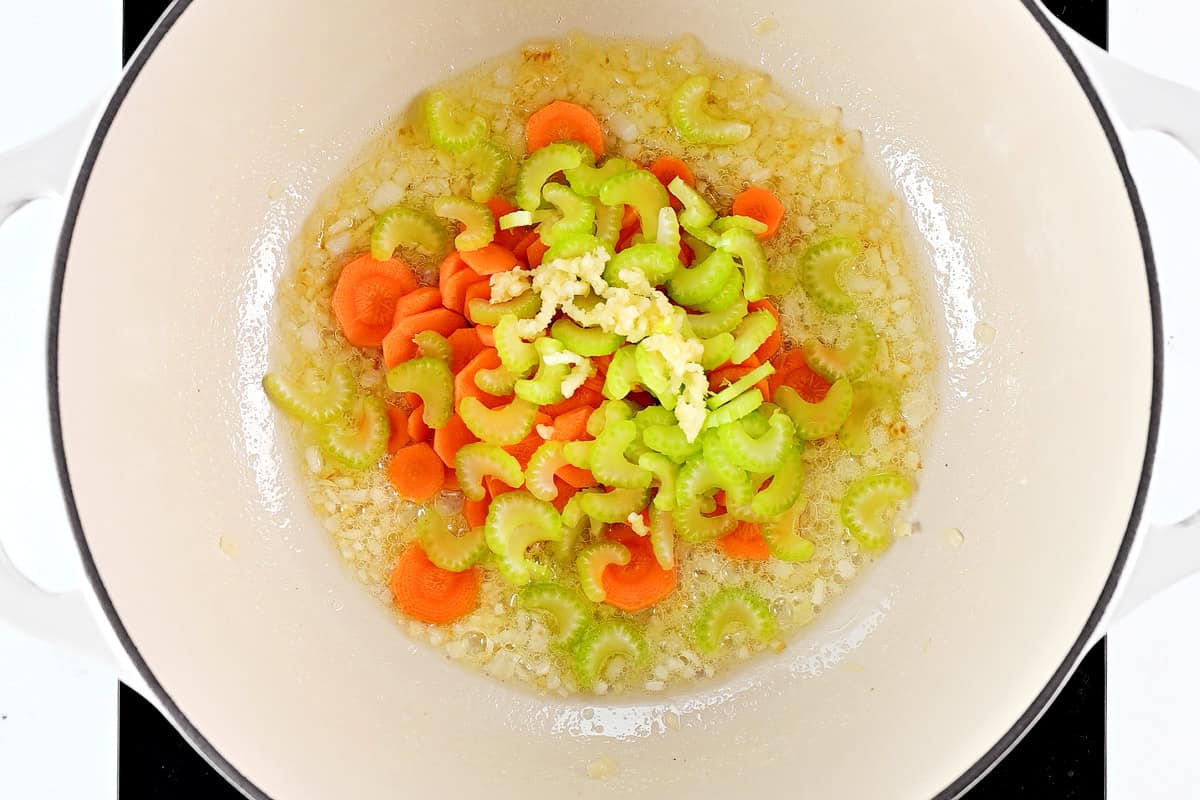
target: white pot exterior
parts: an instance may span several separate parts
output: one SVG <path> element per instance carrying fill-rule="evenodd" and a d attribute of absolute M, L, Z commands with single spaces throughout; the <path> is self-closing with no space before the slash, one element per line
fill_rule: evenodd
<path fill-rule="evenodd" d="M 249 794 L 284 799 L 438 794 L 449 797 L 731 796 L 745 790 L 849 798 L 924 798 L 964 788 L 1055 691 L 1103 608 L 1131 543 L 1151 439 L 1156 356 L 1151 278 L 1127 181 L 1097 111 L 1036 13 L 1008 0 L 720 2 L 700 14 L 689 1 L 480 0 L 455 7 L 384 0 L 198 0 L 172 10 L 170 25 L 139 58 L 89 155 L 65 243 L 57 348 L 58 403 L 69 486 L 100 596 L 160 701 L 209 756 Z M 900 542 L 779 658 L 763 658 L 721 682 L 644 702 L 547 699 L 479 676 L 408 640 L 351 576 L 294 486 L 293 457 L 259 387 L 271 334 L 274 284 L 286 268 L 286 246 L 323 188 L 344 171 L 360 146 L 428 84 L 528 40 L 578 29 L 598 34 L 670 36 L 693 32 L 716 53 L 758 66 L 811 102 L 840 104 L 887 176 L 912 205 L 916 237 L 929 259 L 945 361 L 940 380 L 943 404 L 925 458 L 916 510 L 923 532 Z M 602 755 L 616 760 L 617 774 L 606 783 L 587 779 L 586 766 Z M 996 328 L 994 343 L 976 341 L 978 321 Z M 768 15 L 780 24 L 766 36 L 751 27 Z M 240 545 L 234 558 L 217 546 L 220 536 Z M 960 548 L 943 533 L 953 527 L 965 534 Z"/>

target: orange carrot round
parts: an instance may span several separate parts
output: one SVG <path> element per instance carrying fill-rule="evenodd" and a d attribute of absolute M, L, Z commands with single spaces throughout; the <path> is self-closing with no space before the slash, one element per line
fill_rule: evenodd
<path fill-rule="evenodd" d="M 458 414 L 453 414 L 444 426 L 435 430 L 433 434 L 433 448 L 446 467 L 454 467 L 456 454 L 462 446 L 478 441 L 477 437 L 469 430 Z"/>
<path fill-rule="evenodd" d="M 811 403 L 819 402 L 824 399 L 832 384 L 810 368 L 799 348 L 793 348 L 778 355 L 772 362 L 776 368 L 776 373 L 768 378 L 772 392 L 780 386 L 786 385 L 796 390 L 803 399 Z"/>
<path fill-rule="evenodd" d="M 446 491 L 459 491 L 460 487 L 457 476 L 456 469 L 448 466 L 444 469 L 444 478 L 442 490 Z"/>
<path fill-rule="evenodd" d="M 492 326 L 486 326 L 478 325 L 474 328 L 482 345 L 486 348 L 495 348 L 494 330 Z"/>
<path fill-rule="evenodd" d="M 759 238 L 765 240 L 774 235 L 785 214 L 785 208 L 776 196 L 769 190 L 763 187 L 751 186 L 735 197 L 732 204 L 732 211 L 734 215 L 749 217 L 757 220 L 767 225 L 767 230 L 759 234 Z"/>
<path fill-rule="evenodd" d="M 586 426 L 588 419 L 594 411 L 591 407 L 581 406 L 555 417 L 552 424 L 553 432 L 550 439 L 560 441 L 570 441 L 591 438 L 587 435 Z"/>
<path fill-rule="evenodd" d="M 480 581 L 477 567 L 472 567 L 460 572 L 450 572 L 433 564 L 420 546 L 414 543 L 405 549 L 390 577 L 390 586 L 396 606 L 408 616 L 432 624 L 448 624 L 478 608 Z"/>
<path fill-rule="evenodd" d="M 531 153 L 546 145 L 559 141 L 577 141 L 587 145 L 599 158 L 605 151 L 603 130 L 599 121 L 589 110 L 577 104 L 559 100 L 551 103 L 530 115 L 526 125 L 527 150 Z"/>
<path fill-rule="evenodd" d="M 526 252 L 526 262 L 530 268 L 534 268 L 540 265 L 545 254 L 549 248 L 540 238 L 540 236 L 528 245 Z"/>
<path fill-rule="evenodd" d="M 511 251 L 496 243 L 492 242 L 479 249 L 459 252 L 463 260 L 477 275 L 486 276 L 500 272 L 511 270 L 519 265 L 519 260 Z"/>
<path fill-rule="evenodd" d="M 466 268 L 466 265 L 457 251 L 452 251 L 441 263 L 439 267 L 439 284 L 445 281 L 452 275 Z"/>
<path fill-rule="evenodd" d="M 770 554 L 759 524 L 748 522 L 740 522 L 733 531 L 717 540 L 717 545 L 729 558 L 737 560 L 765 560 L 769 558 Z"/>
<path fill-rule="evenodd" d="M 489 347 L 482 350 L 454 375 L 454 389 L 455 409 L 465 397 L 474 397 L 490 408 L 507 402 L 505 398 L 498 397 L 483 391 L 475 382 L 475 376 L 480 370 L 498 368 L 501 364 L 497 351 L 493 348 Z"/>
<path fill-rule="evenodd" d="M 529 248 L 536 242 L 540 242 L 540 234 L 537 230 L 532 230 L 522 236 L 511 248 L 515 256 L 521 261 L 529 266 Z"/>
<path fill-rule="evenodd" d="M 432 434 L 431 429 L 424 423 L 423 416 L 423 404 L 419 400 L 412 404 L 408 419 L 408 433 L 411 441 L 419 443 L 428 441 Z"/>
<path fill-rule="evenodd" d="M 429 501 L 442 487 L 444 480 L 443 463 L 431 446 L 423 441 L 400 448 L 391 458 L 388 464 L 388 475 L 393 486 L 400 495 L 417 502 Z M 412 417 L 418 416 L 415 412 Z"/>
<path fill-rule="evenodd" d="M 398 406 L 388 405 L 386 409 L 389 422 L 389 437 L 387 447 L 387 453 L 393 453 L 410 442 L 407 428 L 408 420 L 408 411 Z"/>
<path fill-rule="evenodd" d="M 417 280 L 411 269 L 397 258 L 378 262 L 367 254 L 350 262 L 343 267 L 332 297 L 332 307 L 342 332 L 351 344 L 361 347 L 378 347 L 391 328 L 396 305 L 401 297 L 417 288 Z"/>
<path fill-rule="evenodd" d="M 607 537 L 622 544 L 630 551 L 630 561 L 624 565 L 611 564 L 604 569 L 601 580 L 605 593 L 605 603 L 630 613 L 649 608 L 672 593 L 678 585 L 677 570 L 664 570 L 655 558 L 649 537 L 638 536 L 626 525 L 612 525 L 607 532 Z"/>
<path fill-rule="evenodd" d="M 650 165 L 649 170 L 666 187 L 675 177 L 679 177 L 689 186 L 695 187 L 695 178 L 689 167 L 680 159 L 670 156 L 661 156 Z M 672 194 L 669 199 L 673 208 L 678 212 L 682 207 L 682 203 Z"/>
<path fill-rule="evenodd" d="M 446 308 L 461 314 L 465 313 L 467 293 L 473 285 L 482 279 L 473 269 L 465 268 L 448 276 L 439 282 L 439 287 L 441 302 Z"/>
<path fill-rule="evenodd" d="M 556 477 L 562 478 L 568 484 L 577 489 L 587 488 L 597 486 L 599 483 L 590 470 L 585 469 L 569 464 L 564 464 L 555 471 Z"/>
<path fill-rule="evenodd" d="M 486 497 L 477 501 L 465 500 L 463 510 L 463 515 L 469 526 L 473 528 L 482 527 L 486 521 L 486 517 L 490 507 L 490 498 Z"/>
<path fill-rule="evenodd" d="M 448 340 L 451 347 L 451 358 L 449 364 L 452 374 L 456 374 L 460 370 L 484 348 L 476 328 L 460 328 L 449 335 Z"/>
<path fill-rule="evenodd" d="M 405 318 L 440 307 L 442 304 L 440 292 L 435 287 L 420 287 L 399 298 L 396 304 L 393 319 L 393 325 Z"/>

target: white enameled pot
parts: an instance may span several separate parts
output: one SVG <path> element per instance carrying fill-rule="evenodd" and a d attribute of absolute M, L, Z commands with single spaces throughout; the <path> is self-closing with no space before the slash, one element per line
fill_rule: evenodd
<path fill-rule="evenodd" d="M 1200 565 L 1195 526 L 1156 530 L 1140 523 L 1157 428 L 1163 354 L 1154 267 L 1138 200 L 1122 154 L 1123 125 L 1161 128 L 1197 147 L 1197 101 L 1188 91 L 1132 71 L 1078 41 L 1069 46 L 1038 5 L 1008 0 L 645 1 L 464 0 L 453 7 L 392 0 L 178 0 L 136 55 L 93 132 L 76 178 L 58 255 L 49 335 L 50 405 L 64 494 L 91 586 L 75 594 L 47 596 L 0 561 L 0 602 L 6 619 L 50 638 L 116 656 L 128 676 L 229 780 L 253 798 L 732 796 L 742 793 L 850 798 L 952 798 L 980 778 L 1036 719 L 1107 622 L 1136 550 L 1144 557 L 1125 594 L 1135 599 Z M 477 675 L 408 640 L 348 572 L 294 486 L 293 462 L 260 389 L 286 246 L 322 188 L 342 172 L 361 145 L 429 83 L 528 40 L 571 31 L 664 38 L 690 31 L 718 54 L 756 65 L 809 102 L 841 105 L 885 177 L 910 204 L 915 235 L 928 262 L 943 359 L 940 412 L 929 442 L 914 512 L 921 523 L 779 657 L 760 659 L 718 684 L 648 699 L 546 699 Z M 0 160 L 0 210 L 55 187 L 75 140 L 67 133 Z M 606 782 L 589 779 L 587 766 L 605 757 L 616 771 Z M 769 16 L 778 26 L 764 35 L 753 24 Z M 958 547 L 943 531 L 962 530 Z"/>

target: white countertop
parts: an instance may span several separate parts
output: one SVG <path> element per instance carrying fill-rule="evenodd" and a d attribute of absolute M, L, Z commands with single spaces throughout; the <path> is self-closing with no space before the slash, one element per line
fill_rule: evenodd
<path fill-rule="evenodd" d="M 1121 621 L 1109 638 L 1109 798 L 1192 798 L 1200 785 L 1200 759 L 1193 753 L 1200 739 L 1200 643 L 1194 622 L 1200 615 L 1200 578 L 1190 578 Z M 110 800 L 117 796 L 116 678 L 107 671 L 66 656 L 0 625 L 0 798 Z M 1152 493 L 1150 515 L 1157 520 L 1180 516 L 1200 506 L 1200 415 L 1183 411 L 1200 407 L 1200 370 L 1180 368 L 1200 363 L 1200 253 L 1192 243 L 1200 181 L 1200 166 L 1175 143 L 1150 135 L 1138 137 L 1130 149 L 1131 164 L 1146 205 L 1160 267 L 1168 332 L 1181 335 L 1168 340 L 1166 438 Z M 0 4 L 0 108 L 21 111 L 0 116 L 0 152 L 48 128 L 117 80 L 120 58 L 120 0 L 41 0 L 37 3 Z M 5 537 L 14 560 L 47 586 L 70 586 L 80 579 L 67 538 L 45 432 L 30 424 L 6 429 L 18 439 L 7 451 L 33 454 L 33 459 L 0 459 L 0 498 L 6 499 Z M 1200 27 L 1200 6 L 1180 0 L 1111 0 L 1111 50 L 1144 68 L 1200 88 L 1200 61 L 1193 44 Z M 42 351 L 45 308 L 6 309 L 0 316 L 0 345 L 12 383 L 3 400 L 10 419 L 44 419 Z M 49 268 L 62 202 L 49 199 L 25 208 L 0 230 L 0 287 L 28 281 L 49 283 Z"/>

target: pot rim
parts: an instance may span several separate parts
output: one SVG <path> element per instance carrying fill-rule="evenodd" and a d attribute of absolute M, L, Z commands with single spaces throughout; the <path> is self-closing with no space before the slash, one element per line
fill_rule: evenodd
<path fill-rule="evenodd" d="M 158 706 L 198 752 L 239 791 L 254 800 L 271 800 L 270 796 L 243 774 L 195 727 L 152 672 L 120 618 L 92 557 L 75 500 L 65 450 L 60 413 L 58 347 L 62 295 L 73 232 L 94 166 L 119 109 L 149 59 L 193 0 L 173 0 L 130 60 L 107 105 L 85 153 L 63 221 L 54 262 L 47 337 L 47 384 L 52 437 L 59 479 L 73 534 L 88 580 L 108 622 L 136 670 L 153 695 Z M 1126 529 L 1109 575 L 1093 609 L 1066 656 L 1038 694 L 1007 732 L 960 776 L 936 795 L 935 800 L 953 800 L 983 778 L 1024 736 L 1057 695 L 1093 640 L 1117 589 L 1137 537 L 1150 480 L 1160 421 L 1163 380 L 1163 341 L 1161 311 L 1156 270 L 1147 222 L 1120 138 L 1092 80 L 1037 0 L 1021 0 L 1022 5 L 1038 22 L 1074 75 L 1099 121 L 1119 169 L 1135 219 L 1145 266 L 1152 327 L 1152 394 L 1146 446 L 1138 485 Z"/>

